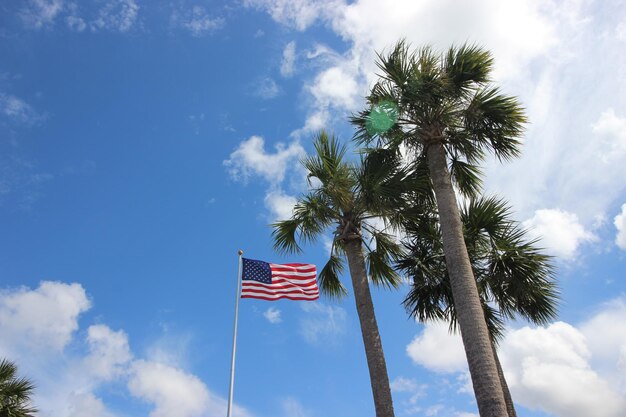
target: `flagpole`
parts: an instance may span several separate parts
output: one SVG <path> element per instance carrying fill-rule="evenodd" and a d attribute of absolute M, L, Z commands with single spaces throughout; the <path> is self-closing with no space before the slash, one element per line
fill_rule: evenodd
<path fill-rule="evenodd" d="M 231 417 L 232 413 L 232 408 L 234 389 L 234 376 L 235 368 L 236 346 L 237 333 L 238 315 L 239 304 L 240 296 L 240 292 L 242 269 L 242 259 L 243 251 L 239 249 L 238 253 L 239 257 L 238 267 L 237 286 L 236 296 L 235 311 L 234 323 L 233 338 L 231 360 L 230 378 L 229 393 L 227 413 L 227 417 Z"/>

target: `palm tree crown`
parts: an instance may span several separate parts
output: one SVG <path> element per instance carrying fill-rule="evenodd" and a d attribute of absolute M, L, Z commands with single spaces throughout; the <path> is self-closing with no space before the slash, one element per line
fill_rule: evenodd
<path fill-rule="evenodd" d="M 0 417 L 33 417 L 37 411 L 29 405 L 32 393 L 34 389 L 34 384 L 26 379 L 17 377 L 17 368 L 15 364 L 3 358 L 0 362 Z"/>
<path fill-rule="evenodd" d="M 425 181 L 413 180 L 407 171 L 399 168 L 397 151 L 374 150 L 361 159 L 361 164 L 353 165 L 344 161 L 346 148 L 322 131 L 315 141 L 315 155 L 305 159 L 303 163 L 308 172 L 311 191 L 299 199 L 294 209 L 292 218 L 275 223 L 273 234 L 276 249 L 283 252 L 301 252 L 298 241 L 312 241 L 328 229 L 335 227 L 330 258 L 319 274 L 319 282 L 322 292 L 333 297 L 345 296 L 347 292 L 339 277 L 344 267 L 344 255 L 348 263 L 367 361 L 377 417 L 394 417 L 394 411 L 385 359 L 369 287 L 369 280 L 378 285 L 396 287 L 399 283 L 399 277 L 392 265 L 401 253 L 401 248 L 389 233 L 373 226 L 372 222 L 381 217 L 392 226 L 400 223 L 400 216 L 396 209 L 404 192 L 404 186 L 410 185 L 415 195 L 428 187 Z M 372 247 L 364 236 L 366 232 L 371 238 Z"/>
<path fill-rule="evenodd" d="M 520 155 L 520 137 L 523 132 L 526 119 L 523 109 L 516 98 L 502 94 L 499 89 L 490 84 L 490 77 L 493 67 L 493 58 L 489 52 L 475 45 L 452 46 L 445 54 L 438 55 L 428 46 L 412 52 L 404 41 L 399 41 L 388 56 L 379 55 L 378 67 L 382 70 L 379 81 L 374 85 L 367 100 L 370 105 L 393 102 L 397 107 L 399 115 L 395 124 L 385 132 L 379 133 L 370 129 L 371 109 L 366 110 L 351 119 L 357 130 L 355 138 L 358 142 L 368 143 L 377 138 L 390 147 L 396 147 L 403 143 L 411 149 L 416 162 L 426 162 L 418 157 L 425 156 L 429 144 L 441 143 L 444 147 L 452 177 L 461 192 L 465 195 L 476 195 L 480 188 L 480 169 L 477 164 L 484 158 L 486 152 L 491 151 L 499 160 L 507 160 Z"/>
<path fill-rule="evenodd" d="M 504 319 L 524 318 L 536 324 L 545 324 L 556 317 L 558 295 L 551 258 L 536 247 L 536 241 L 526 238 L 527 232 L 511 219 L 510 208 L 501 200 L 493 198 L 470 199 L 462 208 L 461 214 L 464 227 L 464 236 L 490 333 L 495 342 L 503 336 Z M 435 213 L 416 222 L 406 222 L 405 227 L 407 234 L 407 253 L 397 264 L 412 280 L 411 289 L 404 302 L 407 312 L 421 321 L 440 320 L 449 321 L 452 330 L 457 330 L 457 321 L 441 239 L 441 230 Z"/>
<path fill-rule="evenodd" d="M 391 234 L 375 226 L 376 219 L 384 218 L 391 229 L 400 223 L 397 209 L 403 195 L 409 188 L 418 192 L 427 192 L 425 180 L 421 185 L 407 171 L 400 168 L 396 153 L 383 150 L 372 151 L 357 165 L 348 164 L 344 159 L 346 151 L 345 146 L 340 146 L 336 138 L 328 136 L 325 132 L 320 132 L 314 143 L 316 154 L 303 160 L 312 190 L 299 199 L 293 210 L 292 218 L 275 223 L 273 234 L 276 250 L 285 253 L 298 253 L 302 251 L 298 242 L 312 242 L 330 228 L 335 227 L 330 258 L 319 274 L 319 283 L 322 292 L 331 297 L 343 297 L 348 294 L 339 277 L 344 267 L 344 243 L 355 239 L 366 245 L 367 253 L 366 258 L 369 275 L 373 283 L 388 287 L 398 287 L 399 276 L 392 266 L 392 260 L 397 258 L 401 252 L 400 247 Z M 364 231 L 370 238 L 371 246 L 363 237 Z"/>
<path fill-rule="evenodd" d="M 481 417 L 505 417 L 507 410 L 488 327 L 465 241 L 461 216 L 454 187 L 467 197 L 476 197 L 480 189 L 480 169 L 478 164 L 489 150 L 501 161 L 519 155 L 520 139 L 526 121 L 523 110 L 516 98 L 504 95 L 489 83 L 493 60 L 489 52 L 476 46 L 466 45 L 450 48 L 445 54 L 436 54 L 429 46 L 411 52 L 405 41 L 400 41 L 387 56 L 379 55 L 378 65 L 382 73 L 367 98 L 371 107 L 351 119 L 358 129 L 354 139 L 362 143 L 376 141 L 391 150 L 405 146 L 416 170 L 424 171 L 431 182 L 435 196 L 446 267 L 449 275 L 450 290 L 465 349 L 479 410 Z M 387 131 L 376 128 L 385 124 L 373 119 L 373 113 L 377 117 L 383 102 L 386 109 L 392 103 L 398 110 L 386 112 L 396 120 Z"/>

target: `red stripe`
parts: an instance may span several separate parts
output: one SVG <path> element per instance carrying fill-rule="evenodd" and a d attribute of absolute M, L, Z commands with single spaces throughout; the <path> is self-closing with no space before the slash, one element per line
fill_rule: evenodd
<path fill-rule="evenodd" d="M 264 288 L 269 290 L 276 289 L 299 289 L 297 288 L 304 289 L 314 289 L 318 288 L 317 283 L 313 282 L 307 285 L 300 285 L 296 286 L 289 283 L 285 283 L 286 285 L 277 284 L 273 283 L 273 284 L 252 283 L 244 284 L 241 288 L 248 288 L 257 287 Z"/>
<path fill-rule="evenodd" d="M 270 263 L 270 265 L 280 267 L 296 267 L 294 268 L 303 267 L 311 267 L 315 268 L 315 265 L 313 264 L 294 263 L 282 264 L 276 264 Z"/>
<path fill-rule="evenodd" d="M 300 276 L 279 275 L 273 275 L 272 278 L 272 283 L 277 278 L 289 280 L 293 282 L 309 281 L 313 279 L 315 279 L 315 275 L 305 276 L 304 277 Z"/>
<path fill-rule="evenodd" d="M 245 298 L 258 299 L 269 301 L 275 301 L 281 299 L 299 300 L 306 301 L 314 301 L 320 298 L 318 297 L 320 296 L 313 298 L 309 298 L 293 296 L 286 296 L 286 295 L 278 297 L 273 298 L 269 298 L 260 296 L 244 295 L 242 295 L 241 298 Z"/>
<path fill-rule="evenodd" d="M 310 291 L 299 289 L 287 289 L 273 290 L 261 288 L 250 288 L 242 290 L 242 294 L 248 292 L 256 292 L 270 295 L 293 294 L 301 294 L 312 295 L 319 294 L 319 290 L 317 288 Z"/>
<path fill-rule="evenodd" d="M 273 271 L 280 271 L 299 272 L 303 273 L 308 272 L 315 272 L 317 268 L 313 265 L 308 265 L 301 267 L 286 267 L 282 265 L 278 265 L 272 264 L 271 263 L 270 268 Z"/>

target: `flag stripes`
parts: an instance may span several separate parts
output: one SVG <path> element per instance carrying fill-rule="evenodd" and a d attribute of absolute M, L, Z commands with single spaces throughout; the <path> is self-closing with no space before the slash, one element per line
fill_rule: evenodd
<path fill-rule="evenodd" d="M 255 260 L 243 259 L 244 263 L 241 298 L 253 298 L 271 301 L 285 298 L 292 300 L 306 300 L 311 301 L 319 298 L 319 290 L 316 279 L 316 265 L 308 264 L 274 264 Z"/>

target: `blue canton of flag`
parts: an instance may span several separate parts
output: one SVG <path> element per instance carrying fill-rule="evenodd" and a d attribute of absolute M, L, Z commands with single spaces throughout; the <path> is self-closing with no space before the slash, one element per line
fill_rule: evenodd
<path fill-rule="evenodd" d="M 303 300 L 312 301 L 319 298 L 319 291 L 316 279 L 316 265 L 295 263 L 289 264 L 274 264 L 262 261 L 242 258 L 243 267 L 242 272 L 242 287 L 241 298 L 254 298 L 272 301 L 284 298 L 295 300 Z"/>
<path fill-rule="evenodd" d="M 248 259 L 243 258 L 243 279 L 253 280 L 264 283 L 269 284 L 272 282 L 271 275 L 271 269 L 269 263 L 261 261 Z"/>

